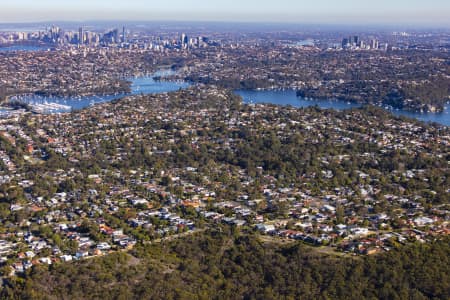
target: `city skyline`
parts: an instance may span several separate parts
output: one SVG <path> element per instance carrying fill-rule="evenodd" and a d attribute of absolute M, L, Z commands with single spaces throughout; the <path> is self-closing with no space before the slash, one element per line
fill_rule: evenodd
<path fill-rule="evenodd" d="M 13 3 L 3 4 L 0 13 L 0 23 L 54 21 L 118 20 L 131 21 L 212 21 L 241 22 L 265 22 L 347 24 L 396 24 L 450 26 L 450 2 L 443 0 L 431 0 L 427 1 L 411 0 L 388 1 L 384 0 L 370 2 L 353 0 L 333 1 L 329 0 L 309 1 L 280 0 L 275 3 L 268 0 L 248 0 L 239 2 L 233 1 L 209 0 L 171 0 L 158 3 L 151 3 L 141 0 L 131 0 L 126 2 L 115 0 L 107 1 L 103 0 L 91 1 L 83 0 L 62 2 L 53 0 L 34 1 L 28 0 L 18 0 Z"/>

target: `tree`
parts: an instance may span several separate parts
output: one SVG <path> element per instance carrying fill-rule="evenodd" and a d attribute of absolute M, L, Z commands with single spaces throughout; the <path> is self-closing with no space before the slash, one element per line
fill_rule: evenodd
<path fill-rule="evenodd" d="M 345 214 L 344 207 L 340 204 L 339 203 L 336 207 L 336 220 L 337 224 L 343 224 L 345 222 L 344 219 Z"/>

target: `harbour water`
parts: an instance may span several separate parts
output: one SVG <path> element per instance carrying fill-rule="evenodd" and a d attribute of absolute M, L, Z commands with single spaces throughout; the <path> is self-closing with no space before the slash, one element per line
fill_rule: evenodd
<path fill-rule="evenodd" d="M 353 108 L 362 106 L 359 104 L 335 100 L 324 100 L 304 99 L 296 96 L 295 90 L 238 90 L 234 92 L 240 95 L 245 103 L 270 103 L 278 105 L 290 105 L 294 107 L 302 107 L 317 106 L 321 108 L 341 110 Z M 119 94 L 115 95 L 78 97 L 47 97 L 43 98 L 35 95 L 23 96 L 17 99 L 25 102 L 35 107 L 43 109 L 47 113 L 69 112 L 73 109 L 78 110 L 98 103 L 107 102 L 126 96 L 126 94 Z M 179 81 L 154 81 L 153 76 L 170 76 L 174 72 L 170 70 L 164 70 L 155 73 L 149 76 L 131 78 L 131 94 L 135 95 L 140 94 L 154 94 L 174 91 L 189 87 L 190 83 Z M 395 115 L 401 115 L 427 122 L 434 122 L 450 126 L 450 105 L 446 104 L 444 112 L 440 113 L 422 113 L 386 108 Z M 14 100 L 14 96 L 10 99 Z"/>
<path fill-rule="evenodd" d="M 316 105 L 321 108 L 341 110 L 362 106 L 359 104 L 336 100 L 314 100 L 304 99 L 296 96 L 296 92 L 292 90 L 239 90 L 235 92 L 242 97 L 245 103 L 270 103 L 278 105 L 290 105 L 294 107 L 307 107 Z M 434 122 L 448 126 L 450 126 L 450 106 L 448 103 L 445 107 L 444 112 L 440 113 L 425 113 L 413 112 L 389 108 L 384 108 L 386 109 L 395 115 L 401 115 L 427 122 Z"/>
<path fill-rule="evenodd" d="M 4 52 L 23 51 L 47 51 L 48 49 L 48 48 L 40 46 L 22 45 L 10 45 L 12 46 L 0 47 L 0 52 Z"/>
<path fill-rule="evenodd" d="M 9 100 L 17 100 L 29 104 L 35 112 L 44 113 L 55 113 L 68 112 L 72 110 L 78 110 L 100 103 L 107 102 L 124 97 L 128 94 L 116 94 L 112 95 L 97 95 L 82 97 L 44 97 L 36 95 L 24 95 L 12 97 Z M 152 78 L 155 76 L 171 75 L 166 72 L 156 72 L 154 75 L 134 78 L 129 78 L 132 83 L 131 88 L 131 95 L 144 94 L 155 94 L 174 91 L 188 87 L 190 84 L 186 82 L 172 81 L 156 81 Z"/>

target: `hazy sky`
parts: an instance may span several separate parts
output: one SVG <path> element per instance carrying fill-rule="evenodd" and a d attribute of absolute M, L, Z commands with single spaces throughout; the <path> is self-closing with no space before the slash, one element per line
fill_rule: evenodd
<path fill-rule="evenodd" d="M 49 21 L 122 20 L 173 20 L 228 21 L 318 23 L 358 23 L 365 24 L 384 23 L 429 24 L 450 26 L 450 0 L 0 0 L 0 22 Z"/>

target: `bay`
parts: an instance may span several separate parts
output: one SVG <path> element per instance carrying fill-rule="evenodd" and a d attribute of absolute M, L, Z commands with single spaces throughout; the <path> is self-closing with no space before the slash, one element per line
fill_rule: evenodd
<path fill-rule="evenodd" d="M 78 110 L 100 103 L 109 102 L 123 97 L 128 95 L 151 94 L 156 94 L 175 91 L 186 88 L 190 85 L 189 83 L 180 81 L 156 81 L 152 78 L 155 76 L 166 76 L 170 75 L 169 71 L 159 71 L 149 76 L 138 77 L 128 79 L 132 82 L 130 94 L 97 95 L 81 97 L 77 96 L 71 97 L 44 97 L 36 95 L 22 95 L 9 98 L 13 101 L 17 100 L 31 105 L 35 110 L 41 108 L 43 113 L 55 113 L 68 112 L 72 110 Z"/>
<path fill-rule="evenodd" d="M 317 106 L 324 109 L 330 109 L 341 110 L 354 108 L 362 106 L 359 104 L 336 100 L 324 100 L 306 99 L 296 96 L 296 92 L 292 89 L 286 90 L 237 90 L 234 92 L 243 98 L 244 103 L 269 103 L 277 105 L 290 105 L 294 107 L 304 107 Z M 107 95 L 101 96 L 97 95 L 84 97 L 40 97 L 36 95 L 30 95 L 17 97 L 17 99 L 35 106 L 44 106 L 47 108 L 45 113 L 53 113 L 66 112 L 85 108 L 98 103 L 107 102 L 123 97 L 130 94 L 117 94 L 115 95 Z M 155 81 L 152 77 L 159 76 L 163 77 L 175 74 L 173 70 L 161 70 L 149 76 L 138 77 L 128 79 L 132 82 L 130 95 L 147 94 L 155 94 L 175 91 L 189 87 L 191 83 L 180 81 Z M 435 122 L 443 125 L 450 126 L 450 106 L 448 103 L 442 113 L 422 113 L 388 108 L 384 108 L 395 115 L 413 118 L 426 122 Z M 12 96 L 12 100 L 16 99 Z M 47 106 L 49 104 L 54 106 Z"/>
<path fill-rule="evenodd" d="M 12 46 L 0 47 L 0 52 L 4 52 L 23 51 L 48 51 L 48 48 L 41 46 L 22 45 L 10 45 Z"/>
<path fill-rule="evenodd" d="M 296 96 L 296 90 L 237 90 L 236 93 L 240 95 L 245 103 L 269 103 L 279 105 L 290 105 L 294 107 L 305 107 L 316 106 L 326 109 L 333 109 L 340 110 L 353 108 L 363 106 L 360 104 L 336 100 L 322 100 L 306 99 Z M 405 116 L 427 122 L 435 122 L 443 125 L 450 126 L 450 105 L 446 104 L 443 113 L 426 113 L 414 112 L 389 108 L 384 108 L 388 111 L 397 116 Z"/>

